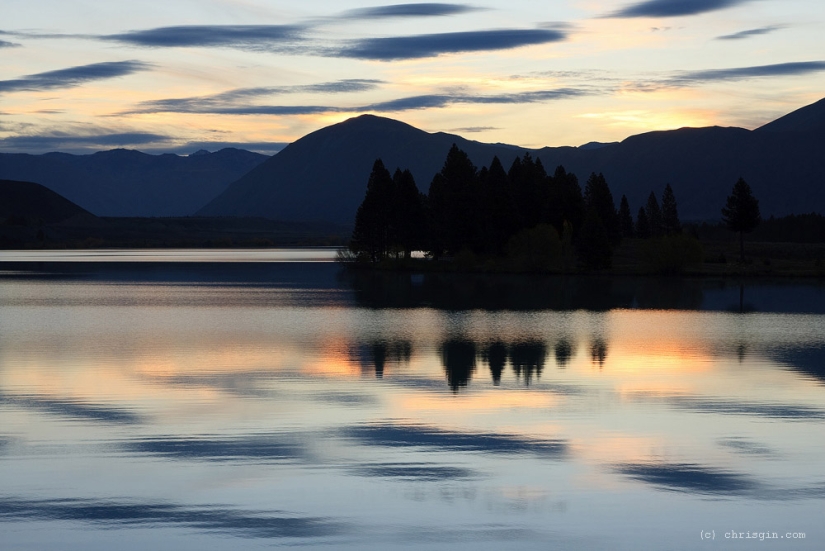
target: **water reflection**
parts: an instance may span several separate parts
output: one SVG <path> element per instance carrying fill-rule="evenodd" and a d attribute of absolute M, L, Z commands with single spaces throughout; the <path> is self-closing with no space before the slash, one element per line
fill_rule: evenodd
<path fill-rule="evenodd" d="M 327 518 L 301 516 L 282 512 L 235 510 L 215 505 L 203 505 L 197 506 L 150 502 L 122 502 L 98 499 L 70 499 L 36 500 L 19 498 L 12 496 L 1 496 L 0 501 L 0 520 L 59 521 L 72 521 L 95 524 L 110 528 L 127 527 L 136 528 L 173 527 L 203 530 L 238 537 L 276 539 L 290 538 L 311 539 L 340 535 L 352 530 L 345 523 Z"/>
<path fill-rule="evenodd" d="M 295 461 L 307 458 L 308 454 L 304 446 L 292 434 L 275 434 L 238 437 L 211 438 L 207 437 L 189 438 L 174 437 L 156 438 L 135 438 L 125 443 L 120 447 L 126 452 L 152 455 L 169 459 L 221 461 Z"/>
<path fill-rule="evenodd" d="M 476 368 L 477 350 L 476 345 L 473 341 L 462 339 L 451 339 L 443 343 L 441 347 L 441 357 L 442 363 L 446 372 L 448 385 L 456 393 L 460 387 L 467 386 Z"/>
<path fill-rule="evenodd" d="M 63 400 L 46 396 L 26 395 L 13 395 L 0 393 L 0 405 L 8 405 L 37 411 L 53 415 L 66 420 L 70 419 L 122 424 L 135 424 L 143 422 L 141 416 L 134 412 L 123 408 L 113 407 L 73 400 Z"/>

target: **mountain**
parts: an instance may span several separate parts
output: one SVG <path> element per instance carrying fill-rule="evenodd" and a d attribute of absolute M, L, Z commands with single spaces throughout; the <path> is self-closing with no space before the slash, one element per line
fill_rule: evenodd
<path fill-rule="evenodd" d="M 410 168 L 420 189 L 426 190 L 434 174 L 440 170 L 453 142 L 463 149 L 477 165 L 488 164 L 495 154 L 508 166 L 523 149 L 500 144 L 492 145 L 470 141 L 458 136 L 441 133 L 431 134 L 395 120 L 368 115 L 364 115 L 317 131 L 299 139 L 234 183 L 224 192 L 197 213 L 203 216 L 259 216 L 273 219 L 334 222 L 351 225 L 355 213 L 364 196 L 367 180 L 375 160 L 379 157 L 392 172 L 397 167 Z"/>
<path fill-rule="evenodd" d="M 53 223 L 62 222 L 74 217 L 93 218 L 91 214 L 72 202 L 45 187 L 35 183 L 5 180 L 0 180 L 0 218 L 13 223 L 26 223 L 30 220 L 45 223 Z"/>
<path fill-rule="evenodd" d="M 485 144 L 442 133 L 428 133 L 393 119 L 364 115 L 317 131 L 293 143 L 237 181 L 197 213 L 203 216 L 256 216 L 285 220 L 312 220 L 351 224 L 364 193 L 374 159 L 381 158 L 389 169 L 410 168 L 421 191 L 426 192 L 433 176 L 441 167 L 453 142 L 466 151 L 476 166 L 487 166 L 496 154 L 507 169 L 517 155 L 528 151 L 540 160 L 550 173 L 560 164 L 578 176 L 582 187 L 591 172 L 603 173 L 611 187 L 617 205 L 622 194 L 626 194 L 634 214 L 653 190 L 659 198 L 666 184 L 671 183 L 679 204 L 680 214 L 683 220 L 718 220 L 726 198 L 739 176 L 747 179 L 759 201 L 763 216 L 825 211 L 825 124 L 825 99 L 754 131 L 738 128 L 708 127 L 644 133 L 617 143 L 529 150 L 503 144 Z"/>
<path fill-rule="evenodd" d="M 269 157 L 243 150 L 229 148 L 213 153 L 203 152 L 187 157 L 169 154 L 151 155 L 136 151 L 119 149 L 87 155 L 73 155 L 62 153 L 50 153 L 39 155 L 0 153 L 0 179 L 35 181 L 99 216 L 170 216 L 191 215 L 224 190 L 232 182 L 236 180 Z"/>

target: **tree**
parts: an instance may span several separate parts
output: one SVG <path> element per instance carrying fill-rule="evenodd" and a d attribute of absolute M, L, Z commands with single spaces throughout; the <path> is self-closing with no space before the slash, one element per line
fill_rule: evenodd
<path fill-rule="evenodd" d="M 625 195 L 622 195 L 618 215 L 621 234 L 623 238 L 630 238 L 634 237 L 634 232 L 633 221 L 628 201 Z"/>
<path fill-rule="evenodd" d="M 661 210 L 662 214 L 662 230 L 665 235 L 672 235 L 681 233 L 681 225 L 679 220 L 676 199 L 670 184 L 667 184 L 663 193 L 662 198 Z"/>
<path fill-rule="evenodd" d="M 375 262 L 385 259 L 391 246 L 391 223 L 393 204 L 393 180 L 381 159 L 376 159 L 367 186 L 365 197 L 356 214 L 355 224 L 350 244 L 350 250 L 360 258 Z"/>
<path fill-rule="evenodd" d="M 658 237 L 662 235 L 663 231 L 663 227 L 662 212 L 654 192 L 651 192 L 648 198 L 645 208 L 651 237 Z"/>
<path fill-rule="evenodd" d="M 644 207 L 640 207 L 638 212 L 637 217 L 635 228 L 635 232 L 637 237 L 643 239 L 647 239 L 651 237 L 650 224 Z"/>
<path fill-rule="evenodd" d="M 593 172 L 586 183 L 584 194 L 584 202 L 586 210 L 595 210 L 612 245 L 618 245 L 621 240 L 621 236 L 618 216 L 612 194 L 604 177 L 601 173 L 597 175 Z"/>
<path fill-rule="evenodd" d="M 488 169 L 484 168 L 479 172 L 479 181 L 480 193 L 478 213 L 482 230 L 479 252 L 487 252 L 502 253 L 508 241 L 519 229 L 519 220 L 511 191 L 508 177 L 498 157 L 494 157 Z"/>
<path fill-rule="evenodd" d="M 408 169 L 403 171 L 397 168 L 393 178 L 393 188 L 392 207 L 390 223 L 391 229 L 391 245 L 403 251 L 405 258 L 410 258 L 412 250 L 417 250 L 423 248 L 423 241 L 425 221 L 424 200 L 415 183 L 413 175 Z"/>
<path fill-rule="evenodd" d="M 455 254 L 475 241 L 475 234 L 479 232 L 477 201 L 478 195 L 478 181 L 476 168 L 472 163 L 466 153 L 453 144 L 449 152 L 441 171 L 435 175 L 429 190 L 429 202 L 435 227 L 431 253 L 437 256 L 444 252 Z"/>
<path fill-rule="evenodd" d="M 723 221 L 729 230 L 739 233 L 740 247 L 740 261 L 745 262 L 744 243 L 744 234 L 754 230 L 761 220 L 758 201 L 753 195 L 750 187 L 741 176 L 734 186 L 731 195 L 727 197 L 726 205 L 721 211 Z"/>

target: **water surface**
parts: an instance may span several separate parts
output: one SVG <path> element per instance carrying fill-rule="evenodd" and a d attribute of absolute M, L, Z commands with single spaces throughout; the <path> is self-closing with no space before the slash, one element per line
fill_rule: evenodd
<path fill-rule="evenodd" d="M 729 548 L 822 549 L 825 496 L 825 292 L 815 283 L 546 278 L 473 276 L 344 274 L 317 251 L 192 254 L 188 262 L 134 261 L 144 253 L 121 251 L 59 262 L 54 258 L 5 257 L 0 267 L 0 536 L 8 549 L 250 549 L 292 545 L 349 549 L 676 549 Z M 725 538 L 732 532 L 805 533 L 805 539 L 749 540 Z"/>

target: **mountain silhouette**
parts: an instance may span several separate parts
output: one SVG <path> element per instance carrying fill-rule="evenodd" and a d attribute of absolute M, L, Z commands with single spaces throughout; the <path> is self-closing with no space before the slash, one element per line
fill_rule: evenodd
<path fill-rule="evenodd" d="M 725 199 L 740 176 L 747 180 L 759 200 L 763 216 L 825 211 L 825 99 L 753 131 L 740 128 L 706 127 L 644 133 L 615 143 L 531 150 L 503 144 L 483 144 L 445 133 L 428 133 L 398 121 L 366 114 L 320 130 L 298 140 L 235 182 L 197 213 L 210 216 L 259 216 L 273 219 L 351 223 L 363 196 L 374 159 L 381 158 L 390 170 L 410 168 L 421 191 L 426 192 L 434 174 L 441 168 L 451 145 L 455 142 L 477 166 L 487 166 L 496 154 L 507 169 L 515 157 L 527 152 L 540 159 L 550 173 L 560 164 L 578 176 L 582 185 L 591 172 L 604 173 L 616 199 L 626 194 L 633 211 L 643 205 L 652 190 L 659 196 L 667 183 L 671 184 L 679 203 L 679 212 L 684 220 L 718 220 Z"/>
<path fill-rule="evenodd" d="M 44 223 L 52 223 L 63 222 L 72 218 L 94 219 L 93 215 L 72 202 L 43 186 L 35 183 L 5 180 L 0 180 L 0 219 L 15 219 L 21 222 L 32 220 Z"/>
<path fill-rule="evenodd" d="M 453 142 L 466 151 L 476 165 L 488 164 L 495 154 L 508 165 L 523 149 L 511 146 L 483 144 L 445 133 L 428 133 L 401 122 L 371 115 L 363 115 L 312 133 L 296 141 L 240 179 L 197 213 L 203 216 L 257 216 L 281 220 L 322 221 L 351 224 L 356 210 L 364 197 L 367 179 L 377 157 L 392 171 L 397 167 L 410 168 L 420 189 L 426 191 L 434 174 L 440 170 Z"/>
<path fill-rule="evenodd" d="M 229 148 L 213 153 L 202 151 L 188 157 L 169 154 L 151 155 L 131 150 L 118 149 L 87 155 L 73 155 L 62 153 L 49 153 L 41 155 L 17 154 L 0 154 L 0 179 L 34 181 L 56 192 L 98 216 L 176 216 L 191 215 L 225 189 L 231 183 L 265 160 L 267 156 L 243 150 Z"/>

